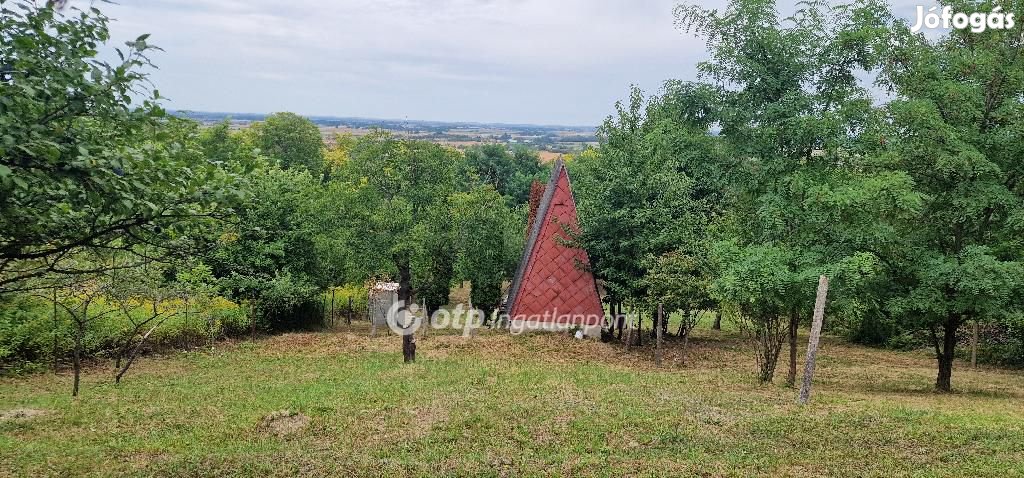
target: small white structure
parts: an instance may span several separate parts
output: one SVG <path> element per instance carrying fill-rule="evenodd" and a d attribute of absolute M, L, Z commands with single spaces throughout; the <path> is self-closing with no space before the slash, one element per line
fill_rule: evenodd
<path fill-rule="evenodd" d="M 394 282 L 376 282 L 369 288 L 368 297 L 368 315 L 374 328 L 378 326 L 387 326 L 387 314 L 392 305 L 398 301 L 398 294 L 399 284 Z"/>

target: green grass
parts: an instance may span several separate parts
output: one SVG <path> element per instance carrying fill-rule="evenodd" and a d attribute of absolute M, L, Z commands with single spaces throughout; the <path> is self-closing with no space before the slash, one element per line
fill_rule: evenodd
<path fill-rule="evenodd" d="M 811 406 L 794 405 L 795 391 L 780 385 L 755 384 L 753 356 L 733 333 L 700 329 L 682 365 L 677 342 L 668 343 L 664 369 L 653 368 L 650 348 L 626 350 L 620 345 L 574 340 L 562 334 L 510 335 L 490 332 L 471 339 L 437 334 L 420 340 L 418 362 L 402 365 L 397 336 L 367 337 L 363 330 L 286 335 L 161 358 L 145 357 L 120 386 L 113 386 L 109 368 L 97 366 L 86 373 L 82 397 L 71 400 L 69 374 L 44 374 L 0 381 L 0 412 L 22 407 L 45 411 L 40 417 L 0 420 L 0 475 L 29 476 L 155 475 L 160 476 L 333 476 L 472 475 L 495 476 L 549 475 L 646 476 L 1022 476 L 1024 465 L 1024 375 L 1014 371 L 956 369 L 954 379 L 958 394 L 932 394 L 933 362 L 925 355 L 874 350 L 826 340 Z M 262 417 L 284 408 L 310 416 L 309 428 L 281 438 L 259 428 Z"/>

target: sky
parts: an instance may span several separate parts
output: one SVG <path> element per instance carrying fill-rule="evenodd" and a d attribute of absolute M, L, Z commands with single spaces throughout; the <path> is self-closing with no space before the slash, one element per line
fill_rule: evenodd
<path fill-rule="evenodd" d="M 655 93 L 666 79 L 695 79 L 696 64 L 707 56 L 703 40 L 677 30 L 673 25 L 675 0 L 119 0 L 119 4 L 97 4 L 112 18 L 111 33 L 116 44 L 150 32 L 149 42 L 165 49 L 151 58 L 159 67 L 150 77 L 171 108 L 183 110 L 259 113 L 291 111 L 301 114 L 397 119 L 576 125 L 597 125 L 613 111 L 615 101 L 627 98 L 630 84 Z M 915 0 L 898 0 L 900 10 L 912 14 Z M 696 1 L 703 6 L 722 8 L 724 0 Z M 79 0 L 72 5 L 88 5 L 87 0 Z"/>

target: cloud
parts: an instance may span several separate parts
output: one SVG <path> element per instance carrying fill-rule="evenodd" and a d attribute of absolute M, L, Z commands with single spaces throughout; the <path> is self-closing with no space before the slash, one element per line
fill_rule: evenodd
<path fill-rule="evenodd" d="M 295 77 L 288 73 L 274 72 L 260 71 L 262 72 L 251 72 L 247 74 L 249 77 L 260 80 L 267 80 L 271 81 L 284 82 L 289 81 L 294 79 Z"/>
<path fill-rule="evenodd" d="M 161 69 L 153 73 L 153 80 L 177 108 L 231 111 L 291 110 L 301 113 L 429 119 L 594 124 L 612 111 L 613 102 L 626 96 L 631 83 L 652 91 L 668 78 L 693 78 L 696 63 L 706 57 L 702 40 L 678 32 L 673 25 L 674 0 L 355 0 L 326 2 L 318 0 L 125 0 L 102 8 L 118 21 L 111 26 L 115 38 L 126 40 L 148 31 L 152 42 L 167 50 L 154 59 Z M 705 5 L 721 8 L 725 1 L 716 0 Z"/>

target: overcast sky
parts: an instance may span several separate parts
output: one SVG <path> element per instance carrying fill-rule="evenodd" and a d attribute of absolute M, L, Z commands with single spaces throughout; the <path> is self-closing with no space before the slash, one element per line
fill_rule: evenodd
<path fill-rule="evenodd" d="M 153 57 L 160 69 L 151 76 L 172 109 L 259 113 L 291 110 L 300 114 L 431 120 L 584 125 L 595 125 L 612 112 L 614 102 L 627 96 L 630 83 L 653 92 L 668 78 L 693 79 L 697 62 L 706 57 L 703 41 L 675 30 L 672 12 L 677 0 L 210 0 L 119 0 L 120 4 L 100 6 L 115 20 L 111 30 L 117 43 L 150 32 L 150 42 L 167 50 Z M 714 0 L 701 3 L 718 8 L 725 2 Z M 899 4 L 914 5 L 914 0 L 899 0 Z M 903 6 L 909 16 L 913 7 Z"/>

